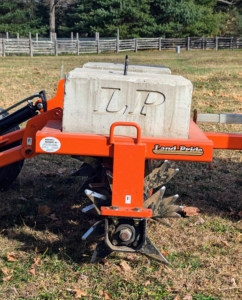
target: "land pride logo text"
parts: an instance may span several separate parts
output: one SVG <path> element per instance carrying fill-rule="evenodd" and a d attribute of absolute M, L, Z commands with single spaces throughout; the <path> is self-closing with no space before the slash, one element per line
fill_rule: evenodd
<path fill-rule="evenodd" d="M 176 146 L 176 145 L 168 147 L 169 146 L 161 146 L 157 144 L 155 146 L 154 144 L 154 149 L 152 150 L 154 154 L 160 154 L 179 155 L 188 155 L 197 156 L 201 156 L 204 154 L 204 150 L 201 148 L 197 146 L 189 146 L 189 147 L 184 145 Z"/>

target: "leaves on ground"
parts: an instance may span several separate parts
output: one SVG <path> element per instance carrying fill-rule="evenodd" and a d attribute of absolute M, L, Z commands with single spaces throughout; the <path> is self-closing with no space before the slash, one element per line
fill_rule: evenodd
<path fill-rule="evenodd" d="M 165 249 L 161 249 L 161 254 L 165 257 L 167 257 L 169 254 L 169 252 L 164 250 Z"/>
<path fill-rule="evenodd" d="M 131 267 L 128 265 L 126 261 L 122 260 L 120 263 L 120 265 L 121 269 L 125 272 L 127 272 L 131 271 Z"/>
<path fill-rule="evenodd" d="M 18 255 L 17 253 L 12 252 L 8 252 L 7 255 L 7 260 L 10 262 L 14 262 L 18 261 L 19 256 Z"/>
<path fill-rule="evenodd" d="M 36 275 L 36 271 L 35 267 L 31 266 L 30 270 L 29 268 L 29 273 L 34 276 Z"/>
<path fill-rule="evenodd" d="M 1 279 L 5 282 L 9 281 L 13 279 L 13 276 L 11 275 L 4 277 Z"/>
<path fill-rule="evenodd" d="M 79 289 L 73 289 L 72 292 L 73 290 L 75 299 L 80 298 L 87 296 L 87 292 Z"/>
<path fill-rule="evenodd" d="M 55 213 L 51 214 L 50 214 L 49 218 L 53 221 L 57 221 L 58 219 L 55 214 Z"/>
<path fill-rule="evenodd" d="M 229 247 L 229 243 L 227 241 L 223 240 L 222 241 L 223 245 L 227 246 L 228 247 Z"/>
<path fill-rule="evenodd" d="M 4 268 L 1 268 L 2 273 L 7 276 L 8 275 L 13 273 L 13 270 L 8 269 L 7 267 L 2 267 Z"/>
<path fill-rule="evenodd" d="M 182 299 L 185 300 L 192 300 L 193 299 L 192 295 L 187 295 Z"/>
<path fill-rule="evenodd" d="M 38 214 L 41 215 L 48 215 L 51 211 L 50 207 L 46 206 L 48 205 L 42 205 L 44 206 L 39 206 L 38 209 Z"/>
<path fill-rule="evenodd" d="M 111 299 L 111 296 L 107 293 L 102 290 L 99 290 L 99 295 L 103 298 L 101 299 L 107 300 Z"/>
<path fill-rule="evenodd" d="M 199 208 L 195 207 L 184 207 L 182 211 L 185 213 L 185 216 L 190 217 L 200 215 L 201 212 Z"/>
<path fill-rule="evenodd" d="M 197 221 L 196 220 L 195 225 L 201 225 L 205 223 L 205 220 L 203 218 L 199 217 Z"/>

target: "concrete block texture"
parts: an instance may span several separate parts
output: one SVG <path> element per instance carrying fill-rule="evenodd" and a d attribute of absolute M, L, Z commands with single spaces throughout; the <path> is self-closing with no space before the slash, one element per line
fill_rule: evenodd
<path fill-rule="evenodd" d="M 192 85 L 190 81 L 181 76 L 162 74 L 128 72 L 128 75 L 124 76 L 122 71 L 101 70 L 82 68 L 76 68 L 66 76 L 64 103 L 63 126 L 63 131 L 68 132 L 76 132 L 102 134 L 109 134 L 110 127 L 113 123 L 118 121 L 135 122 L 141 126 L 142 132 L 142 136 L 179 138 L 187 138 L 189 129 L 190 111 L 192 96 Z M 136 129 L 131 127 L 117 127 L 114 134 L 129 136 L 136 136 Z"/>
<path fill-rule="evenodd" d="M 171 73 L 170 69 L 164 66 L 160 66 L 142 65 L 135 65 L 129 64 L 128 67 L 128 72 L 148 73 L 155 74 L 171 74 Z M 124 71 L 124 64 L 118 63 L 114 63 L 96 62 L 88 62 L 83 65 L 82 68 L 89 69 L 105 70 L 116 71 Z"/>

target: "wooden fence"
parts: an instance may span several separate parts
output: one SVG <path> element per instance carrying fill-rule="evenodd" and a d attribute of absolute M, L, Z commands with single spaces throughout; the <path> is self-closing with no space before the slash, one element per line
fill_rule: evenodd
<path fill-rule="evenodd" d="M 117 38 L 92 38 L 94 39 L 84 38 L 78 39 L 78 35 L 76 39 L 71 38 L 67 39 L 56 39 L 53 41 L 36 38 L 32 39 L 30 35 L 30 38 L 0 38 L 0 56 L 15 55 L 28 55 L 32 56 L 37 55 L 52 55 L 71 54 L 76 55 L 88 53 L 118 52 L 125 51 L 135 51 L 152 49 L 156 50 L 175 49 L 178 45 L 182 49 L 190 50 L 193 49 L 202 49 L 200 50 L 213 49 L 217 50 L 224 49 L 242 49 L 242 38 L 224 37 L 207 38 L 203 37 L 171 38 L 138 38 L 121 40 Z"/>

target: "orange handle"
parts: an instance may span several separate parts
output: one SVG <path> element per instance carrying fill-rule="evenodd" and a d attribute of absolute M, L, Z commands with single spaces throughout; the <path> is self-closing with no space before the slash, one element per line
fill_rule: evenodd
<path fill-rule="evenodd" d="M 112 124 L 110 128 L 110 141 L 109 139 L 110 144 L 114 144 L 114 131 L 115 127 L 120 126 L 131 126 L 136 128 L 137 130 L 137 137 L 136 144 L 141 144 L 141 128 L 137 123 L 133 122 L 116 122 Z"/>

